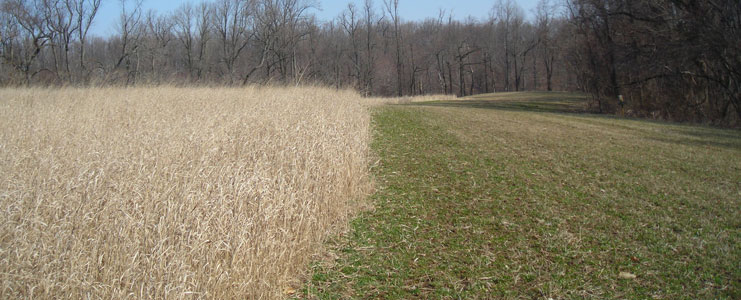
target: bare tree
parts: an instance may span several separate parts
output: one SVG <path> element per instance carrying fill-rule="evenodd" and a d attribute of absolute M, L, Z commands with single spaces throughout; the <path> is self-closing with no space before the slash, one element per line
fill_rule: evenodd
<path fill-rule="evenodd" d="M 478 63 L 479 62 L 469 62 L 467 59 L 469 56 L 481 50 L 474 45 L 471 45 L 468 41 L 464 40 L 456 47 L 456 59 L 458 64 L 459 78 L 459 92 L 458 96 L 466 96 L 465 68 Z"/>
<path fill-rule="evenodd" d="M 118 27 L 119 49 L 119 55 L 113 67 L 114 72 L 123 66 L 125 66 L 126 84 L 135 84 L 139 66 L 139 59 L 138 52 L 140 45 L 140 39 L 145 32 L 141 22 L 142 12 L 141 12 L 143 0 L 135 0 L 130 4 L 128 0 L 120 0 L 121 10 Z M 137 56 L 136 61 L 132 61 L 132 56 Z"/>
<path fill-rule="evenodd" d="M 185 63 L 187 70 L 189 76 L 193 76 L 195 68 L 194 58 L 195 54 L 195 24 L 197 16 L 195 14 L 195 10 L 191 3 L 185 3 L 176 10 L 173 16 L 173 28 L 177 41 L 181 44 L 184 49 L 185 57 Z"/>
<path fill-rule="evenodd" d="M 156 75 L 155 69 L 163 70 L 167 68 L 165 65 L 167 61 L 167 48 L 174 37 L 172 31 L 174 25 L 171 18 L 168 16 L 163 16 L 157 15 L 152 11 L 148 11 L 146 19 L 146 31 L 147 41 L 146 45 L 150 54 L 150 68 L 152 73 Z"/>
<path fill-rule="evenodd" d="M 346 9 L 340 14 L 339 22 L 348 38 L 349 39 L 350 49 L 346 52 L 352 64 L 351 68 L 350 77 L 353 78 L 354 86 L 358 87 L 361 80 L 362 73 L 360 56 L 359 26 L 357 18 L 357 13 L 355 5 L 353 3 L 349 3 Z"/>
<path fill-rule="evenodd" d="M 253 21 L 254 1 L 248 0 L 221 0 L 215 4 L 213 19 L 213 25 L 221 48 L 220 57 L 220 61 L 226 69 L 224 76 L 229 84 L 233 84 L 236 68 L 236 63 L 240 56 L 248 45 L 254 34 L 253 27 Z"/>
<path fill-rule="evenodd" d="M 85 58 L 87 37 L 90 27 L 91 27 L 96 16 L 102 0 L 67 0 L 68 5 L 71 6 L 74 13 L 75 20 L 75 27 L 77 30 L 77 35 L 80 49 L 79 52 L 80 82 L 88 82 L 88 76 L 86 71 Z"/>
<path fill-rule="evenodd" d="M 501 43 L 503 51 L 504 71 L 504 87 L 505 91 L 510 91 L 510 78 L 512 61 L 510 60 L 515 50 L 513 31 L 523 19 L 523 14 L 521 9 L 516 3 L 511 0 L 498 0 L 492 11 L 492 18 L 497 20 L 502 42 Z"/>
<path fill-rule="evenodd" d="M 443 22 L 445 18 L 445 11 L 440 9 L 438 18 L 434 20 L 435 34 L 434 46 L 435 68 L 437 76 L 437 80 L 440 86 L 440 92 L 443 93 L 448 94 L 452 93 L 452 80 L 446 76 L 446 68 L 448 65 L 449 40 L 456 34 L 452 32 L 452 17 L 448 17 L 448 26 L 445 26 Z"/>
<path fill-rule="evenodd" d="M 270 72 L 274 69 L 278 71 L 281 80 L 286 81 L 291 79 L 299 82 L 311 64 L 299 64 L 297 51 L 299 43 L 309 35 L 308 24 L 312 19 L 306 16 L 307 9 L 317 7 L 316 1 L 302 0 L 261 0 L 258 17 L 260 32 L 260 39 L 271 58 L 266 69 L 266 76 L 271 77 Z"/>
<path fill-rule="evenodd" d="M 6 23 L 5 28 L 9 37 L 2 39 L 5 44 L 3 46 L 3 57 L 5 62 L 9 64 L 15 69 L 23 73 L 23 83 L 30 84 L 33 76 L 38 73 L 41 69 L 33 70 L 32 67 L 36 59 L 51 38 L 51 35 L 48 30 L 47 19 L 45 15 L 45 7 L 43 2 L 39 0 L 30 1 L 18 0 L 6 0 L 2 2 L 2 9 Z"/>
<path fill-rule="evenodd" d="M 363 17 L 366 36 L 365 43 L 366 58 L 364 76 L 364 84 L 363 91 L 366 96 L 370 96 L 373 91 L 375 57 L 374 53 L 375 49 L 375 32 L 376 23 L 381 21 L 376 19 L 373 4 L 373 0 L 365 0 L 363 10 Z"/>
<path fill-rule="evenodd" d="M 395 44 L 396 54 L 396 64 L 395 64 L 397 75 L 397 96 L 403 96 L 403 73 L 402 50 L 402 34 L 400 30 L 400 18 L 398 12 L 399 0 L 384 0 L 384 4 L 387 12 L 393 23 L 394 40 Z"/>
<path fill-rule="evenodd" d="M 57 76 L 62 78 L 69 83 L 72 82 L 69 58 L 70 47 L 72 40 L 73 33 L 77 31 L 75 20 L 74 12 L 71 1 L 67 0 L 43 0 L 44 14 L 45 21 L 51 36 L 51 50 L 54 57 L 55 65 L 54 70 Z M 61 51 L 57 59 L 57 49 Z M 60 77 L 60 69 L 62 69 L 62 74 Z"/>
<path fill-rule="evenodd" d="M 558 7 L 549 0 L 540 0 L 536 8 L 536 22 L 538 41 L 539 47 L 542 53 L 543 64 L 546 72 L 546 76 L 547 90 L 552 92 L 553 88 L 552 81 L 554 64 L 556 59 L 556 48 L 557 44 L 554 37 L 557 26 L 554 26 L 554 22 L 557 22 L 554 15 Z"/>
<path fill-rule="evenodd" d="M 204 57 L 207 46 L 210 39 L 210 32 L 212 24 L 212 9 L 210 5 L 204 2 L 196 6 L 186 3 L 178 8 L 173 16 L 173 29 L 175 37 L 184 50 L 185 57 L 184 60 L 188 77 L 197 81 L 201 80 L 204 67 Z"/>
<path fill-rule="evenodd" d="M 529 23 L 524 23 L 520 17 L 513 24 L 512 30 L 513 30 L 512 57 L 515 79 L 515 92 L 524 89 L 524 72 L 528 55 L 536 48 L 538 42 L 532 27 Z"/>

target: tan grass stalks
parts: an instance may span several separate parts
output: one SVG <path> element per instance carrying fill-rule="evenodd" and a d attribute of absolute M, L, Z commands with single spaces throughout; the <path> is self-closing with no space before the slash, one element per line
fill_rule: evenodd
<path fill-rule="evenodd" d="M 308 260 L 328 233 L 347 223 L 347 218 L 369 191 L 368 163 L 369 115 L 357 93 L 316 88 L 135 88 L 109 88 L 105 89 L 0 89 L 0 277 L 1 281 L 0 298 L 187 298 L 238 299 L 278 298 L 287 284 L 306 268 Z"/>

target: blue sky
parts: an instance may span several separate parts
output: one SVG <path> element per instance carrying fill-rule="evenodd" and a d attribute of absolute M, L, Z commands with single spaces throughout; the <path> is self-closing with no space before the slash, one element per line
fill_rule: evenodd
<path fill-rule="evenodd" d="M 400 0 L 400 16 L 405 20 L 422 20 L 429 17 L 437 17 L 440 8 L 452 13 L 458 19 L 465 19 L 468 15 L 479 19 L 487 17 L 491 8 L 496 1 L 492 0 Z M 116 0 L 104 0 L 95 21 L 90 33 L 101 36 L 105 36 L 115 33 L 115 27 L 120 11 L 120 2 Z M 319 0 L 321 10 L 312 9 L 311 13 L 315 14 L 320 20 L 328 20 L 334 18 L 346 7 L 349 2 L 355 2 L 358 6 L 362 5 L 363 0 Z M 144 11 L 151 9 L 163 13 L 170 13 L 182 4 L 188 2 L 200 4 L 201 0 L 144 0 Z M 531 10 L 537 5 L 537 0 L 518 0 L 519 5 L 523 8 L 527 15 L 531 15 Z M 378 12 L 382 6 L 382 0 L 373 0 Z"/>

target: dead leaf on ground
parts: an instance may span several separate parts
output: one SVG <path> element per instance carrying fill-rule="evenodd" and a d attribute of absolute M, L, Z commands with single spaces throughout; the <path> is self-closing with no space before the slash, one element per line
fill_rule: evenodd
<path fill-rule="evenodd" d="M 619 275 L 620 278 L 623 279 L 635 279 L 637 276 L 631 273 L 625 272 L 620 272 Z"/>
<path fill-rule="evenodd" d="M 283 292 L 284 292 L 285 295 L 292 295 L 296 293 L 296 290 L 290 287 L 286 287 Z"/>

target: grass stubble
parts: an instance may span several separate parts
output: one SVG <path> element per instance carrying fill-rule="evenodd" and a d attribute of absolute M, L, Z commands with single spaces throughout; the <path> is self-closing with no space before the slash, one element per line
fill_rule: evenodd
<path fill-rule="evenodd" d="M 331 240 L 329 248 L 338 257 L 332 261 L 312 262 L 313 275 L 302 291 L 302 297 L 325 299 L 365 298 L 376 299 L 739 299 L 741 286 L 741 135 L 738 131 L 583 114 L 561 113 L 581 110 L 569 94 L 526 93 L 500 97 L 482 94 L 464 101 L 444 101 L 374 108 L 372 148 L 380 159 L 373 171 L 376 182 L 372 211 L 364 212 L 351 222 L 351 230 L 345 235 Z"/>
<path fill-rule="evenodd" d="M 0 95 L 0 298 L 152 298 L 175 299 L 199 298 L 230 299 L 280 298 L 302 273 L 324 238 L 342 228 L 372 188 L 368 170 L 370 116 L 364 101 L 355 93 L 319 88 L 179 88 L 3 89 Z"/>

